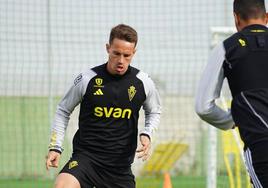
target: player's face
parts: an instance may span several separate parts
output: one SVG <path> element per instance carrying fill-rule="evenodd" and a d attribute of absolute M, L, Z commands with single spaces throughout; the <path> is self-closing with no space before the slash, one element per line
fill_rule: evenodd
<path fill-rule="evenodd" d="M 109 56 L 107 68 L 108 72 L 115 75 L 124 75 L 127 70 L 135 53 L 135 43 L 128 42 L 124 40 L 122 40 L 115 38 L 112 42 L 111 44 L 106 44 L 106 48 Z"/>

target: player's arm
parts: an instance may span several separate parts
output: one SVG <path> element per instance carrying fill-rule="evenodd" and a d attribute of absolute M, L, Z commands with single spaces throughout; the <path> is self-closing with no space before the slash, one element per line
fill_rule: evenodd
<path fill-rule="evenodd" d="M 140 77 L 144 84 L 146 99 L 143 105 L 143 107 L 145 114 L 145 126 L 143 130 L 141 131 L 140 138 L 141 148 L 140 146 L 137 150 L 138 154 L 138 157 L 144 159 L 142 160 L 146 160 L 148 157 L 149 152 L 151 145 L 151 141 L 153 133 L 157 128 L 160 121 L 161 108 L 160 97 L 155 85 L 151 79 L 146 74 L 142 73 L 141 73 Z"/>
<path fill-rule="evenodd" d="M 50 167 L 57 167 L 61 152 L 63 151 L 62 144 L 63 144 L 65 132 L 69 121 L 70 115 L 74 109 L 81 101 L 85 92 L 87 83 L 86 84 L 87 80 L 83 74 L 81 74 L 77 76 L 72 85 L 61 100 L 57 107 L 55 115 L 54 120 L 51 127 L 51 134 L 50 138 L 49 151 L 47 156 L 46 165 L 47 169 Z"/>
<path fill-rule="evenodd" d="M 224 77 L 223 67 L 222 67 L 225 57 L 225 50 L 222 42 L 213 49 L 213 50 L 203 73 L 200 80 L 197 91 L 196 95 L 195 104 L 195 108 L 196 112 L 200 117 L 203 120 L 217 128 L 224 130 L 231 129 L 234 125 L 234 123 L 230 111 L 226 111 L 222 109 L 216 105 L 215 100 L 220 97 L 220 93 L 222 88 Z"/>

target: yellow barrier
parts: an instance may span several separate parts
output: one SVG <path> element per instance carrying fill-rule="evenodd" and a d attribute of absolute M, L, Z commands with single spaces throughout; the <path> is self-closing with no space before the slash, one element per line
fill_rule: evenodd
<path fill-rule="evenodd" d="M 242 175 L 241 170 L 241 166 L 243 166 L 241 159 L 240 151 L 238 146 L 236 143 L 234 136 L 231 131 L 222 131 L 222 141 L 224 157 L 224 161 L 226 166 L 227 172 L 229 178 L 229 182 L 230 188 L 242 188 L 241 175 Z M 246 176 L 246 187 L 249 188 L 251 187 L 250 180 L 250 179 L 247 173 Z M 231 165 L 230 159 L 231 155 L 234 159 L 234 174 Z M 237 128 L 235 130 L 239 136 L 239 134 Z M 240 139 L 241 145 L 243 145 L 243 143 Z"/>
<path fill-rule="evenodd" d="M 180 143 L 173 142 L 169 142 L 167 143 L 161 143 L 157 145 L 148 161 L 147 162 L 144 166 L 142 170 L 142 174 L 151 175 L 156 175 L 170 171 L 176 162 L 183 154 L 188 148 L 188 145 Z"/>

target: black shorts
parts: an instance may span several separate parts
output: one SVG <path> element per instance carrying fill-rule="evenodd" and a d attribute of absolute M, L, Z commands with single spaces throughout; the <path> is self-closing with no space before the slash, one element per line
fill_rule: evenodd
<path fill-rule="evenodd" d="M 135 179 L 130 167 L 117 169 L 118 168 L 103 168 L 93 163 L 87 155 L 80 153 L 75 153 L 71 158 L 66 164 L 60 172 L 61 173 L 67 173 L 71 174 L 75 177 L 76 177 L 80 184 L 81 188 L 94 188 L 92 187 L 101 188 L 135 188 Z"/>
<path fill-rule="evenodd" d="M 245 147 L 245 154 L 244 152 L 245 157 L 245 161 L 251 180 L 251 181 L 254 186 L 254 188 L 267 188 L 268 186 L 268 143 L 267 141 L 265 142 L 261 142 L 250 147 Z"/>

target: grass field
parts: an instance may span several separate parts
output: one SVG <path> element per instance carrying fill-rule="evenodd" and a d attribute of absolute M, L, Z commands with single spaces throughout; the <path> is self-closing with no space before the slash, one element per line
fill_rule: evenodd
<path fill-rule="evenodd" d="M 49 180 L 35 180 L 26 179 L 22 180 L 0 180 L 0 188 L 49 188 L 53 187 L 53 182 Z M 172 178 L 172 184 L 174 188 L 190 188 L 188 187 L 195 188 L 205 188 L 205 178 L 203 177 L 194 177 L 196 178 L 190 177 L 175 177 L 177 178 Z M 137 188 L 162 188 L 163 180 L 164 179 L 158 178 L 137 178 Z"/>
<path fill-rule="evenodd" d="M 0 184 L 0 188 L 45 188 L 52 187 L 53 182 L 50 180 L 45 180 L 51 177 L 45 170 L 44 163 L 44 158 L 46 154 L 48 141 L 49 129 L 48 100 L 46 97 L 0 97 L 0 123 L 1 127 L 0 136 L 0 149 L 1 153 L 0 157 L 0 161 L 6 161 L 0 165 L 0 173 L 1 177 Z M 198 188 L 205 187 L 205 178 L 197 177 L 198 178 L 188 177 L 179 177 L 177 178 L 173 178 L 174 187 L 189 187 L 189 186 Z M 146 188 L 162 187 L 162 178 L 142 178 L 144 179 L 137 178 L 137 187 Z M 62 154 L 70 152 L 68 147 L 64 146 L 67 151 Z M 67 160 L 67 156 L 63 156 L 62 162 Z M 54 107 L 58 99 L 55 99 Z"/>
<path fill-rule="evenodd" d="M 50 179 L 54 177 L 57 172 L 55 170 L 52 174 L 48 174 L 45 169 L 45 156 L 47 152 L 47 144 L 48 144 L 50 124 L 48 112 L 48 99 L 45 97 L 0 97 L 0 125 L 1 129 L 0 134 L 0 159 L 1 163 L 0 168 L 0 188 L 48 188 L 52 187 L 53 183 Z M 204 173 L 192 174 L 190 171 L 189 176 L 183 176 L 179 174 L 175 177 L 172 178 L 173 188 L 206 188 L 206 180 Z M 163 178 L 141 178 L 137 177 L 137 188 L 161 188 L 163 183 Z M 217 184 L 217 188 L 225 188 L 229 187 L 228 178 L 227 176 L 218 176 Z M 63 152 L 61 163 L 67 161 L 69 156 L 67 155 L 71 152 L 69 144 L 65 144 L 65 152 Z M 54 110 L 58 99 L 54 99 L 55 103 L 53 106 Z M 200 177 L 201 174 L 204 177 Z"/>
<path fill-rule="evenodd" d="M 53 181 L 51 180 L 44 180 L 22 179 L 16 179 L 10 180 L 12 179 L 8 180 L 0 180 L 0 188 L 52 188 L 53 186 Z M 179 176 L 177 177 L 172 177 L 171 179 L 173 188 L 206 188 L 206 178 L 204 177 L 197 177 L 183 176 Z M 162 188 L 163 186 L 163 178 L 151 178 L 147 177 L 149 178 L 137 178 L 136 180 L 137 186 L 135 187 L 140 188 Z M 226 176 L 219 176 L 217 180 L 217 188 L 229 188 L 229 184 L 228 177 Z M 245 184 L 242 184 L 242 188 L 246 187 Z"/>

